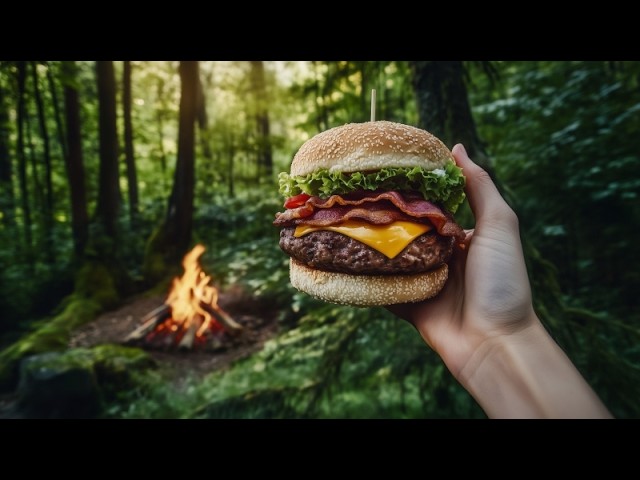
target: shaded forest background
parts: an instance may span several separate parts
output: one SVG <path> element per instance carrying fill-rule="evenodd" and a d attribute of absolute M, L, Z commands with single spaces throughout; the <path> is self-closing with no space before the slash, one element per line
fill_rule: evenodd
<path fill-rule="evenodd" d="M 166 381 L 161 369 L 143 369 L 104 397 L 101 417 L 296 417 L 436 418 L 483 417 L 482 411 L 408 325 L 381 309 L 361 309 L 324 304 L 296 292 L 288 283 L 288 260 L 278 247 L 278 230 L 270 224 L 283 203 L 277 192 L 277 173 L 286 170 L 297 148 L 315 133 L 344 123 L 368 121 L 370 90 L 377 89 L 377 118 L 418 125 L 439 136 L 450 147 L 461 141 L 475 160 L 490 171 L 519 217 L 537 313 L 616 417 L 640 416 L 640 319 L 638 314 L 640 221 L 640 62 L 261 62 L 85 62 L 0 62 L 0 390 L 11 393 L 19 382 L 21 362 L 30 355 L 67 350 L 70 332 L 136 295 L 164 289 L 172 277 L 180 273 L 180 259 L 197 242 L 208 248 L 201 262 L 222 289 L 237 284 L 279 309 L 279 333 L 262 351 L 202 380 L 187 379 L 179 390 Z M 474 223 L 467 207 L 458 218 L 468 228 Z"/>

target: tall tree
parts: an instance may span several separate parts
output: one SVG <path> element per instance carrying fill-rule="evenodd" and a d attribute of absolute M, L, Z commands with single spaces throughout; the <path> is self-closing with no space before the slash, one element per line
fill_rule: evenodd
<path fill-rule="evenodd" d="M 7 226 L 11 226 L 15 224 L 15 201 L 13 189 L 13 169 L 11 160 L 9 143 L 10 137 L 10 130 L 8 105 L 6 100 L 8 96 L 4 86 L 0 78 L 0 214 L 2 217 L 2 223 Z"/>
<path fill-rule="evenodd" d="M 99 142 L 100 162 L 98 200 L 96 212 L 97 219 L 103 227 L 107 235 L 112 238 L 116 237 L 118 216 L 121 205 L 121 195 L 119 183 L 117 127 L 116 122 L 116 91 L 114 66 L 112 61 L 96 61 L 99 109 Z"/>
<path fill-rule="evenodd" d="M 75 84 L 76 74 L 76 66 L 74 61 L 67 61 L 62 63 L 62 76 L 64 80 L 64 109 L 66 121 L 66 143 L 68 147 L 68 153 L 65 157 L 66 170 L 69 182 L 69 187 L 71 202 L 72 235 L 74 244 L 74 251 L 78 256 L 82 255 L 88 239 L 88 219 L 86 195 L 85 174 L 83 158 L 79 97 L 77 88 Z"/>
<path fill-rule="evenodd" d="M 124 127 L 125 157 L 128 185 L 129 214 L 131 227 L 134 231 L 137 223 L 138 207 L 138 195 L 137 174 L 134 153 L 133 132 L 131 108 L 132 103 L 131 94 L 131 61 L 124 61 L 123 76 L 123 107 Z"/>
<path fill-rule="evenodd" d="M 160 159 L 160 165 L 162 174 L 163 186 L 166 184 L 166 172 L 167 168 L 166 153 L 164 147 L 164 119 L 166 107 L 165 102 L 164 81 L 161 77 L 157 77 L 157 98 L 161 108 L 156 108 L 156 122 L 158 137 L 158 143 Z"/>
<path fill-rule="evenodd" d="M 195 179 L 194 175 L 195 159 L 195 123 L 197 111 L 197 95 L 199 80 L 199 63 L 194 61 L 185 61 L 180 63 L 179 70 L 181 85 L 177 160 L 172 191 L 170 196 L 166 219 L 166 224 L 172 244 L 176 246 L 176 253 L 180 258 L 187 249 L 191 240 L 193 212 L 194 189 Z"/>
<path fill-rule="evenodd" d="M 273 157 L 270 136 L 270 126 L 268 104 L 268 99 L 265 76 L 264 62 L 260 61 L 251 61 L 251 83 L 255 98 L 256 109 L 255 114 L 258 144 L 258 166 L 268 178 L 271 178 L 273 171 Z"/>
<path fill-rule="evenodd" d="M 43 154 L 45 170 L 45 196 L 42 215 L 44 230 L 44 240 L 45 252 L 49 261 L 53 262 L 53 240 L 52 236 L 54 204 L 53 195 L 52 168 L 52 162 L 50 148 L 50 142 L 48 129 L 46 121 L 45 109 L 39 83 L 38 66 L 36 62 L 31 62 L 31 68 L 34 96 L 36 103 L 38 122 L 41 137 L 43 144 Z"/>
<path fill-rule="evenodd" d="M 479 164 L 491 173 L 493 169 L 478 135 L 469 104 L 465 79 L 464 64 L 460 61 L 412 61 L 410 64 L 419 117 L 419 125 L 428 130 L 443 141 L 451 149 L 455 143 L 462 143 L 466 148 L 470 156 Z"/>
<path fill-rule="evenodd" d="M 202 78 L 199 74 L 198 82 L 197 105 L 197 119 L 199 130 L 199 136 L 201 148 L 201 155 L 210 165 L 213 161 L 213 153 L 211 148 L 210 133 L 208 128 L 209 122 L 206 106 L 206 101 L 205 86 L 203 83 Z M 210 71 L 206 78 L 207 82 L 206 87 L 209 87 L 211 81 L 212 71 Z"/>
<path fill-rule="evenodd" d="M 179 265 L 180 260 L 190 245 L 192 234 L 195 176 L 195 123 L 197 118 L 198 102 L 199 62 L 195 61 L 184 61 L 179 64 L 181 87 L 179 110 L 178 145 L 177 158 L 172 190 L 169 198 L 167 212 L 163 222 L 150 238 L 145 255 L 144 273 L 147 280 L 151 282 L 159 281 L 169 272 Z"/>
<path fill-rule="evenodd" d="M 17 72 L 17 90 L 18 94 L 17 107 L 17 141 L 16 150 L 18 161 L 18 168 L 20 192 L 21 206 L 23 219 L 24 239 L 24 244 L 27 257 L 31 256 L 32 239 L 31 226 L 31 214 L 29 200 L 29 194 L 27 184 L 27 161 L 25 156 L 24 133 L 24 123 L 26 108 L 25 96 L 26 82 L 26 62 L 20 61 L 16 64 Z"/>
<path fill-rule="evenodd" d="M 32 132 L 32 123 L 28 106 L 28 102 L 25 105 L 24 119 L 26 142 L 25 148 L 28 153 L 28 161 L 31 168 L 30 172 L 31 188 L 33 195 L 34 215 L 33 220 L 39 219 L 40 223 L 44 223 L 46 210 L 45 203 L 45 190 L 40 181 L 40 173 L 39 162 L 37 157 L 35 144 Z M 43 231 L 47 232 L 47 227 L 43 225 Z"/>
<path fill-rule="evenodd" d="M 47 67 L 47 77 L 52 104 L 54 112 L 54 117 L 56 125 L 56 129 L 59 143 L 63 158 L 66 158 L 67 154 L 67 147 L 65 139 L 65 135 L 61 111 L 58 99 L 56 84 L 54 78 L 52 64 L 50 63 L 44 63 Z"/>

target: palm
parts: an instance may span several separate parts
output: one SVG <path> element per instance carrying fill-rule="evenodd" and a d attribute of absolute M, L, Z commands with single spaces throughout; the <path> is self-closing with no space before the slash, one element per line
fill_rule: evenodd
<path fill-rule="evenodd" d="M 457 250 L 449 264 L 449 277 L 442 291 L 434 298 L 426 300 L 418 304 L 407 304 L 390 306 L 389 310 L 412 323 L 421 334 L 426 342 L 444 358 L 457 358 L 464 355 L 462 347 L 465 343 L 466 330 L 465 325 L 469 324 L 464 320 L 466 308 L 464 298 L 464 289 L 465 263 L 467 255 L 467 251 Z M 452 366 L 448 368 L 456 368 Z"/>

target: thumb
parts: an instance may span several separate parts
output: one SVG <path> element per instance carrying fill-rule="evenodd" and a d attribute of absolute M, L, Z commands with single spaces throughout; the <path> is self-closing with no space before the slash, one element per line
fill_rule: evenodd
<path fill-rule="evenodd" d="M 471 160 L 462 144 L 458 144 L 453 147 L 452 151 L 456 164 L 461 167 L 466 178 L 466 185 L 465 190 L 472 210 L 477 222 L 481 222 L 485 218 L 495 218 L 511 209 L 501 196 L 489 174 L 483 169 Z"/>

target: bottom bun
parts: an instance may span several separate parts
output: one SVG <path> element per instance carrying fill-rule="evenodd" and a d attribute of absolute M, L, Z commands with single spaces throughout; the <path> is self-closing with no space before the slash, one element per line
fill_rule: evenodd
<path fill-rule="evenodd" d="M 291 258 L 290 263 L 290 280 L 292 285 L 299 290 L 321 300 L 338 304 L 357 306 L 383 306 L 402 303 L 422 301 L 437 295 L 444 286 L 448 276 L 448 266 L 445 264 L 438 268 L 424 273 L 407 275 L 389 275 L 381 276 L 357 275 L 324 271 L 311 268 Z"/>

